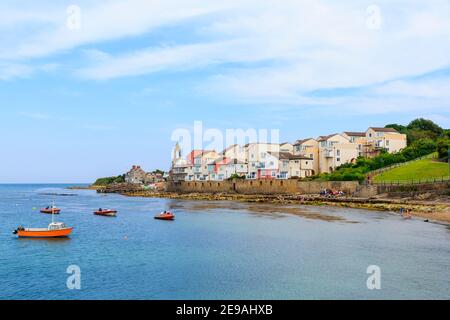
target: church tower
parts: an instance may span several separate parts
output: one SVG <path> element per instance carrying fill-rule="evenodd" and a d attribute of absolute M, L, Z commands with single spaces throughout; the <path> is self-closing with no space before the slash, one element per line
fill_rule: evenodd
<path fill-rule="evenodd" d="M 172 164 L 174 165 L 176 161 L 182 157 L 182 151 L 180 146 L 178 142 L 177 142 L 173 150 L 172 160 Z"/>

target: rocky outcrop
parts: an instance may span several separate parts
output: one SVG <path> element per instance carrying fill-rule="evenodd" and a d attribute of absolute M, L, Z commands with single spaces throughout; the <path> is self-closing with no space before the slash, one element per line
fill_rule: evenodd
<path fill-rule="evenodd" d="M 118 193 L 123 194 L 131 192 L 136 192 L 143 191 L 145 190 L 143 186 L 138 184 L 126 183 L 122 183 L 120 184 L 112 184 L 107 186 L 101 187 L 96 191 L 99 193 Z"/>

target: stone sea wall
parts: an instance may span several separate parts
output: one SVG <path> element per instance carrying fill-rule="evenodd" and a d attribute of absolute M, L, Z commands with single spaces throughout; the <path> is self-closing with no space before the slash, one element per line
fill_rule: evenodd
<path fill-rule="evenodd" d="M 341 190 L 348 194 L 353 194 L 358 191 L 360 187 L 358 181 L 327 181 L 323 182 L 315 181 L 302 181 L 291 179 L 293 180 L 251 180 L 219 181 L 193 181 L 189 182 L 185 181 L 168 184 L 167 191 L 173 192 L 188 193 L 196 192 L 199 193 L 228 193 L 251 194 L 290 194 L 294 193 L 309 194 L 318 194 L 322 189 Z"/>

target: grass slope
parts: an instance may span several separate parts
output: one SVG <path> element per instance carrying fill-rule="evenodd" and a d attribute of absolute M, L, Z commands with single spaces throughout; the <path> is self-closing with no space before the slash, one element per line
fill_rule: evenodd
<path fill-rule="evenodd" d="M 431 179 L 440 177 L 445 176 L 449 176 L 449 165 L 446 163 L 436 161 L 432 159 L 426 159 L 413 162 L 404 166 L 395 168 L 391 170 L 384 172 L 374 177 L 375 182 L 391 181 L 402 180 L 420 180 Z"/>

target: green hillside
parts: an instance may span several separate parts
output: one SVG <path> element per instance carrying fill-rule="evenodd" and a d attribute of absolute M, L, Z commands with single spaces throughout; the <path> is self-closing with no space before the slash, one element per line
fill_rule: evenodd
<path fill-rule="evenodd" d="M 374 177 L 374 181 L 377 182 L 413 180 L 432 180 L 435 178 L 440 178 L 444 176 L 449 176 L 449 165 L 443 162 L 439 162 L 433 159 L 425 159 L 421 160 L 415 161 L 401 167 L 398 167 L 388 171 L 382 173 Z"/>

